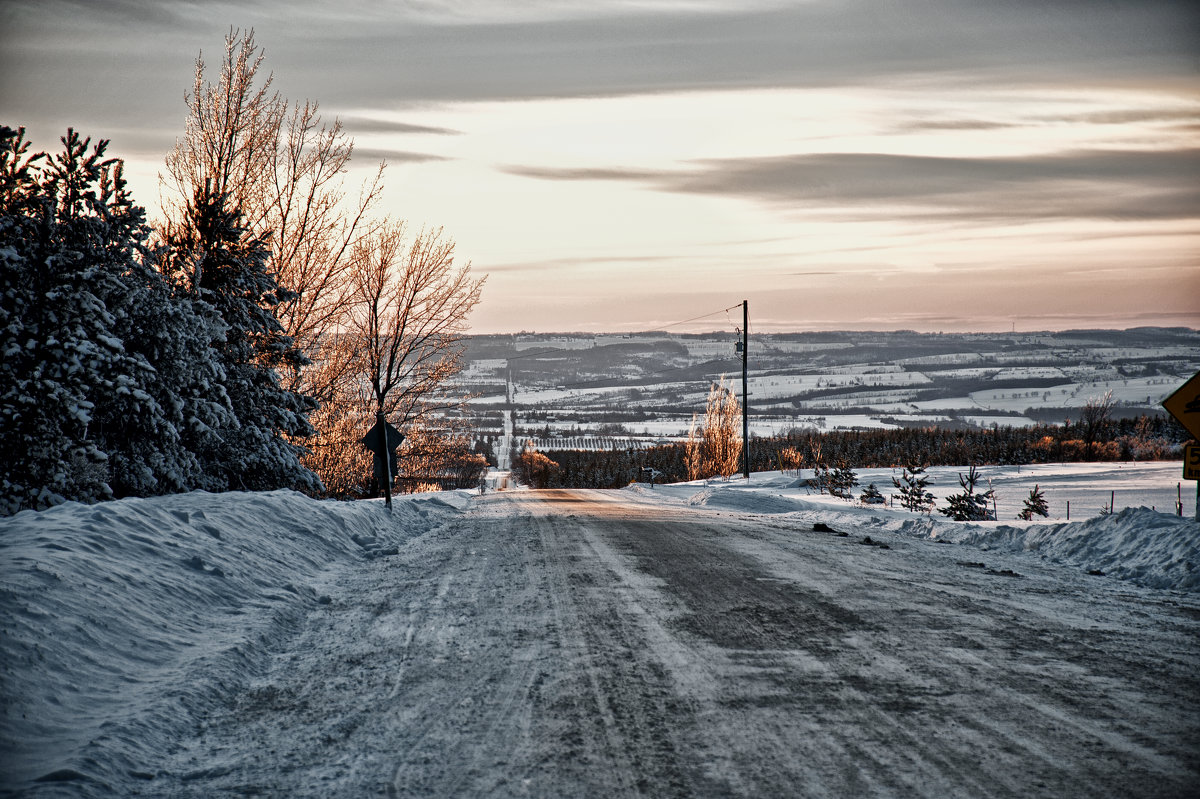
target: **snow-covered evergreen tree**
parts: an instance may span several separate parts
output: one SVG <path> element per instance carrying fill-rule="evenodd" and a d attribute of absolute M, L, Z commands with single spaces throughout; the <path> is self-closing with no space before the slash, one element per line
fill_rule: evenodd
<path fill-rule="evenodd" d="M 68 192 L 80 193 L 80 180 L 60 187 L 42 179 L 45 154 L 29 156 L 24 130 L 0 129 L 0 313 L 0 449 L 3 453 L 2 511 L 9 514 L 24 508 L 43 508 L 71 499 L 95 501 L 110 495 L 106 457 L 87 433 L 95 403 L 89 398 L 98 374 L 117 371 L 110 362 L 122 358 L 118 343 L 109 339 L 103 303 L 94 295 L 95 283 L 106 275 L 90 269 L 79 254 L 66 248 L 58 236 L 59 190 L 68 195 L 61 200 L 66 209 L 78 207 L 80 200 L 73 201 Z"/>
<path fill-rule="evenodd" d="M 23 131 L 1 130 L 0 154 L 0 346 L 4 355 L 0 368 L 0 447 L 5 453 L 0 512 L 45 507 L 68 499 L 92 501 L 110 496 L 158 494 L 203 486 L 203 476 L 191 442 L 203 439 L 204 430 L 230 417 L 219 389 L 221 371 L 211 343 L 223 340 L 223 326 L 211 307 L 173 296 L 169 283 L 148 263 L 145 215 L 126 192 L 119 159 L 105 159 L 106 140 L 94 145 L 69 129 L 61 154 L 29 157 Z"/>
<path fill-rule="evenodd" d="M 859 484 L 857 475 L 847 463 L 843 462 L 830 472 L 828 477 L 829 493 L 840 498 L 849 500 L 853 498 L 852 489 Z"/>
<path fill-rule="evenodd" d="M 143 387 L 157 402 L 162 416 L 149 428 L 146 419 L 123 415 L 116 406 L 102 414 L 100 430 L 107 443 L 112 461 L 113 489 L 117 496 L 163 494 L 200 488 L 214 490 L 221 486 L 205 474 L 197 453 L 207 451 L 217 444 L 217 431 L 235 422 L 223 387 L 225 372 L 217 357 L 217 348 L 224 340 L 226 326 L 211 306 L 185 295 L 176 295 L 170 283 L 152 265 L 162 254 L 152 254 L 152 260 L 138 260 L 126 278 L 134 290 L 115 310 L 114 332 L 124 341 L 127 352 L 142 357 L 154 367 Z"/>
<path fill-rule="evenodd" d="M 863 504 L 884 504 L 886 500 L 873 482 L 862 490 L 859 497 L 859 501 Z"/>
<path fill-rule="evenodd" d="M 819 463 L 813 467 L 813 477 L 808 481 L 808 485 L 817 489 L 822 494 L 826 493 L 830 488 L 831 474 L 830 470 L 826 465 Z"/>
<path fill-rule="evenodd" d="M 152 424 L 160 417 L 158 406 L 143 388 L 153 369 L 145 360 L 127 352 L 115 329 L 117 320 L 108 307 L 128 294 L 125 278 L 141 228 L 140 210 L 129 205 L 121 184 L 119 161 L 104 159 L 105 141 L 88 150 L 90 142 L 68 129 L 63 151 L 52 158 L 29 156 L 23 130 L 1 129 L 0 141 L 0 265 L 3 300 L 0 304 L 3 364 L 0 368 L 0 449 L 6 453 L 2 491 L 4 511 L 45 507 L 70 499 L 93 501 L 111 496 L 112 462 L 99 429 L 105 413 L 114 408 Z"/>
<path fill-rule="evenodd" d="M 975 488 L 980 478 L 975 466 L 971 465 L 967 475 L 959 474 L 959 481 L 963 491 L 958 494 L 949 495 L 946 499 L 948 505 L 939 511 L 957 521 L 976 521 L 991 520 L 996 517 L 989 506 L 994 496 L 994 490 L 990 488 L 983 493 L 976 493 Z"/>
<path fill-rule="evenodd" d="M 316 408 L 315 400 L 281 386 L 280 371 L 296 371 L 308 362 L 274 316 L 274 309 L 290 295 L 267 270 L 268 249 L 264 238 L 246 231 L 238 208 L 228 208 L 226 196 L 204 189 L 197 191 L 184 222 L 168 231 L 166 268 L 181 288 L 213 306 L 227 328 L 224 342 L 218 348 L 224 373 L 224 388 L 233 411 L 234 423 L 217 431 L 218 444 L 199 452 L 205 473 L 223 489 L 266 490 L 285 487 L 321 491 L 319 479 L 299 462 L 304 449 L 291 440 L 314 433 L 307 416 Z"/>

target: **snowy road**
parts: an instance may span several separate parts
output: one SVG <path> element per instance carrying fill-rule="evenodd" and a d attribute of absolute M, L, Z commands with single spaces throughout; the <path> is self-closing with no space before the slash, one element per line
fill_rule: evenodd
<path fill-rule="evenodd" d="M 636 501 L 626 492 L 547 492 L 489 494 L 466 513 L 325 590 L 332 596 L 234 704 L 216 710 L 193 739 L 182 742 L 145 791 L 174 797 L 259 796 L 1186 796 L 1200 783 L 1200 603 L 1194 596 L 1141 588 L 1013 556 L 889 535 L 879 545 L 766 517 Z"/>

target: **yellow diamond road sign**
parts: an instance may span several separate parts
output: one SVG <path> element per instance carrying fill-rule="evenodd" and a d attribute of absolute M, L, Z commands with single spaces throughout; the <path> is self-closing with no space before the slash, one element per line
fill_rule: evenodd
<path fill-rule="evenodd" d="M 1200 371 L 1162 402 L 1162 406 L 1176 419 L 1181 423 L 1194 439 L 1200 442 Z"/>

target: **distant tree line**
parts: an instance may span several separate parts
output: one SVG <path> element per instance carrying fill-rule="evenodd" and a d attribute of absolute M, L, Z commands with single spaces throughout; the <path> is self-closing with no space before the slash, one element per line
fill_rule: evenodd
<path fill-rule="evenodd" d="M 751 438 L 751 471 L 810 469 L 836 476 L 838 468 L 902 468 L 908 466 L 1006 465 L 1093 461 L 1152 461 L 1179 457 L 1181 445 L 1189 438 L 1183 427 L 1167 416 L 1146 416 L 1130 419 L 1097 418 L 1088 423 L 1085 412 L 1079 421 L 1055 425 L 946 430 L 937 427 L 826 432 L 796 429 L 779 436 Z M 678 482 L 691 479 L 685 442 L 638 450 L 628 449 L 601 451 L 548 450 L 537 454 L 550 463 L 540 463 L 539 480 L 525 482 L 541 487 L 618 488 L 639 480 L 645 467 L 662 472 L 659 482 Z M 521 465 L 514 465 L 521 479 Z"/>

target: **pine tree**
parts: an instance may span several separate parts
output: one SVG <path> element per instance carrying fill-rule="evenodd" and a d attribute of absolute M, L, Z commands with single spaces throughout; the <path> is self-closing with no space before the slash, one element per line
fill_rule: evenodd
<path fill-rule="evenodd" d="M 901 506 L 913 512 L 926 512 L 931 511 L 935 503 L 933 494 L 925 489 L 931 482 L 929 476 L 925 474 L 925 467 L 920 465 L 913 465 L 904 468 L 900 480 L 893 476 L 892 481 L 895 487 L 899 490 Z"/>
<path fill-rule="evenodd" d="M 97 370 L 112 371 L 106 362 L 121 355 L 114 346 L 98 337 L 106 333 L 102 304 L 90 290 L 96 276 L 76 254 L 64 248 L 59 237 L 59 185 L 42 177 L 44 153 L 31 156 L 23 131 L 0 127 L 0 300 L 0 449 L 5 453 L 0 491 L 1 512 L 13 513 L 24 508 L 43 508 L 71 499 L 95 501 L 110 495 L 105 455 L 87 435 L 94 404 L 88 397 Z M 90 165 L 98 170 L 101 151 Z"/>
<path fill-rule="evenodd" d="M 1048 517 L 1048 506 L 1045 500 L 1044 494 L 1036 483 L 1035 487 L 1031 489 L 1029 497 L 1024 500 L 1023 506 L 1023 510 L 1019 513 L 1017 518 L 1027 521 L 1031 521 L 1034 516 Z"/>
<path fill-rule="evenodd" d="M 233 413 L 233 424 L 219 430 L 216 445 L 199 453 L 206 473 L 222 489 L 265 490 L 288 487 L 320 492 L 321 486 L 314 474 L 299 463 L 305 449 L 289 440 L 314 433 L 307 416 L 316 408 L 315 400 L 281 386 L 280 371 L 297 371 L 308 361 L 285 333 L 272 311 L 289 296 L 266 267 L 268 249 L 263 237 L 252 235 L 243 227 L 239 209 L 227 207 L 227 196 L 204 189 L 198 190 L 183 223 L 169 230 L 167 268 L 179 286 L 213 307 L 226 326 L 225 341 L 217 348 L 224 373 L 224 388 Z"/>
<path fill-rule="evenodd" d="M 126 193 L 119 159 L 105 159 L 106 141 L 91 145 L 71 129 L 63 139 L 64 150 L 52 158 L 29 155 L 23 132 L 0 127 L 0 349 L 0 450 L 6 453 L 0 496 L 0 512 L 46 507 L 66 500 L 93 501 L 115 495 L 160 493 L 187 488 L 198 473 L 195 460 L 181 441 L 182 406 L 169 404 L 176 387 L 167 378 L 171 370 L 154 358 L 149 343 L 157 339 L 187 344 L 186 329 L 198 320 L 172 303 L 169 288 L 145 262 L 147 230 L 143 212 Z M 204 343 L 195 363 L 203 364 Z M 175 368 L 196 368 L 191 361 Z"/>
<path fill-rule="evenodd" d="M 825 464 L 816 464 L 813 469 L 813 476 L 809 481 L 810 486 L 817 488 L 818 492 L 823 494 L 830 490 L 832 478 L 831 471 Z"/>
<path fill-rule="evenodd" d="M 985 492 L 976 493 L 975 488 L 979 480 L 979 475 L 975 466 L 971 465 L 966 476 L 959 474 L 959 481 L 963 491 L 958 494 L 954 494 L 947 497 L 947 506 L 939 511 L 957 521 L 976 521 L 991 520 L 995 517 L 989 505 L 994 496 L 994 490 L 990 488 Z"/>
<path fill-rule="evenodd" d="M 886 501 L 873 482 L 860 492 L 859 501 L 863 504 L 884 504 Z"/>
<path fill-rule="evenodd" d="M 828 479 L 830 494 L 845 499 L 853 499 L 851 492 L 854 486 L 858 485 L 858 479 L 856 473 L 846 463 L 841 463 L 833 470 Z"/>

